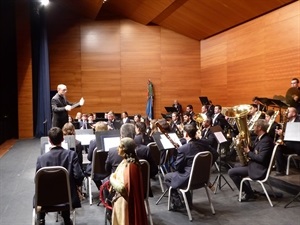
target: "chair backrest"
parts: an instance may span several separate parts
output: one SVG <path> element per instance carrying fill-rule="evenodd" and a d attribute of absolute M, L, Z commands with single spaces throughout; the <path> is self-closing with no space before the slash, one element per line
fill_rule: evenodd
<path fill-rule="evenodd" d="M 155 162 L 155 163 L 158 167 L 160 165 L 161 157 L 161 153 L 156 143 L 157 142 L 152 142 L 147 145 L 149 147 L 151 154 L 152 157 Z"/>
<path fill-rule="evenodd" d="M 261 181 L 264 182 L 268 179 L 268 178 L 271 172 L 275 157 L 277 149 L 279 145 L 280 144 L 276 144 L 273 149 L 273 150 L 269 164 L 267 172 L 265 178 Z"/>
<path fill-rule="evenodd" d="M 197 189 L 203 187 L 204 185 L 209 183 L 211 170 L 212 162 L 212 154 L 208 151 L 203 151 L 205 152 L 200 152 L 195 155 L 193 162 L 192 167 L 187 189 L 190 190 Z"/>
<path fill-rule="evenodd" d="M 98 174 L 105 174 L 108 172 L 105 169 L 105 162 L 107 158 L 108 154 L 109 153 L 101 150 L 95 149 L 94 149 L 93 153 L 92 164 L 92 171 L 91 175 L 93 179 L 93 177 L 95 173 Z"/>
<path fill-rule="evenodd" d="M 81 135 L 94 134 L 94 133 L 93 129 L 75 129 L 75 130 L 76 135 Z"/>
<path fill-rule="evenodd" d="M 75 149 L 76 147 L 75 135 L 65 135 L 64 137 L 64 141 L 68 144 L 68 148 L 71 149 Z"/>
<path fill-rule="evenodd" d="M 48 145 L 49 141 L 49 137 L 48 136 L 44 136 L 40 138 L 41 153 L 42 154 L 46 153 L 45 152 L 45 147 L 47 143 Z"/>
<path fill-rule="evenodd" d="M 144 194 L 144 198 L 147 199 L 149 195 L 150 176 L 150 167 L 149 163 L 145 160 L 144 159 L 140 159 L 139 161 L 141 165 L 141 169 L 143 182 Z"/>
<path fill-rule="evenodd" d="M 50 206 L 55 206 L 64 204 L 67 205 L 70 210 L 72 210 L 72 204 L 68 171 L 64 167 L 58 166 L 53 166 L 49 167 L 44 167 L 40 169 L 36 172 L 35 179 L 35 206 L 41 206 L 41 207 L 45 206 L 49 207 Z M 53 207 L 53 211 L 56 211 L 54 207 Z"/>

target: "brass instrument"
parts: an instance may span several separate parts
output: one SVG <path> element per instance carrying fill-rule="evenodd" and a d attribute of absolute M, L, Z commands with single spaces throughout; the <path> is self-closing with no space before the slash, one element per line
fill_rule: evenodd
<path fill-rule="evenodd" d="M 207 118 L 207 116 L 205 114 L 201 113 L 197 114 L 194 114 L 196 115 L 192 118 L 196 121 L 197 127 L 197 138 L 201 139 L 202 126 L 203 120 L 204 122 Z"/>
<path fill-rule="evenodd" d="M 300 90 L 296 87 L 292 87 L 288 89 L 286 93 L 286 103 L 291 107 L 295 107 L 296 102 L 300 100 Z"/>
<path fill-rule="evenodd" d="M 283 122 L 282 128 L 282 132 L 279 136 L 278 140 L 276 142 L 277 144 L 282 145 L 284 144 L 283 140 L 284 138 L 284 134 L 286 127 L 286 125 L 288 121 L 288 110 L 286 110 Z"/>
<path fill-rule="evenodd" d="M 268 130 L 267 128 L 267 132 L 268 134 L 276 118 L 279 113 L 279 109 L 278 111 L 275 111 L 273 115 L 271 117 L 268 123 L 269 125 Z"/>
<path fill-rule="evenodd" d="M 246 166 L 249 160 L 249 159 L 244 151 L 244 147 L 248 146 L 250 143 L 250 133 L 248 129 L 247 120 L 247 116 L 250 111 L 251 105 L 237 105 L 227 110 L 226 115 L 227 117 L 234 118 L 236 122 L 237 127 L 239 131 L 239 134 L 236 140 L 236 144 L 235 148 L 238 157 L 242 166 Z"/>
<path fill-rule="evenodd" d="M 248 123 L 248 128 L 250 131 L 253 130 L 255 122 L 258 120 L 262 113 L 262 111 L 257 111 L 252 117 Z"/>

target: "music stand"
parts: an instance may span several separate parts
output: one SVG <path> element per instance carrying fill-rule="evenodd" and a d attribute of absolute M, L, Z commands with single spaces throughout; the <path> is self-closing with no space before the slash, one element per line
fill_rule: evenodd
<path fill-rule="evenodd" d="M 284 140 L 287 141 L 289 141 L 300 142 L 300 122 L 293 122 L 291 123 L 287 123 Z M 285 208 L 290 204 L 296 200 L 300 197 L 300 191 L 291 201 L 287 203 L 284 207 Z"/>
<path fill-rule="evenodd" d="M 222 128 L 218 125 L 210 128 L 210 129 L 213 133 L 214 134 L 217 141 L 218 141 L 218 145 L 217 150 L 218 151 L 220 156 L 219 157 L 219 167 L 217 167 L 217 169 L 219 173 L 215 179 L 213 183 L 213 186 L 216 182 L 217 183 L 216 190 L 215 188 L 214 194 L 216 194 L 218 187 L 220 191 L 221 189 L 224 185 L 228 184 L 228 185 L 231 189 L 233 192 L 233 188 L 232 187 L 226 179 L 222 173 L 221 164 L 221 150 L 220 148 L 221 144 L 226 143 L 227 141 L 226 137 L 224 136 Z M 225 182 L 222 186 L 222 183 L 221 178 L 223 178 Z"/>
<path fill-rule="evenodd" d="M 169 113 L 177 112 L 177 109 L 174 107 L 165 107 L 165 110 Z"/>
<path fill-rule="evenodd" d="M 281 112 L 281 109 L 287 109 L 289 106 L 285 103 L 280 100 L 276 99 L 271 99 L 271 100 L 274 104 L 275 105 L 279 108 L 279 112 Z M 280 121 L 284 120 L 281 118 L 283 117 L 281 113 L 280 114 Z"/>
<path fill-rule="evenodd" d="M 200 96 L 199 99 L 202 105 L 209 105 L 209 101 L 207 97 L 205 96 Z"/>

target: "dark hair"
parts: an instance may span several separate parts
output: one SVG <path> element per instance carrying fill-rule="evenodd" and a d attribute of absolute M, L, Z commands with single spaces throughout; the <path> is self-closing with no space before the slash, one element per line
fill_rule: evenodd
<path fill-rule="evenodd" d="M 188 108 L 193 109 L 193 107 L 191 104 L 187 105 L 187 107 L 190 107 Z"/>
<path fill-rule="evenodd" d="M 186 111 L 183 113 L 183 117 L 185 115 L 191 117 L 191 116 L 190 112 Z"/>
<path fill-rule="evenodd" d="M 299 83 L 299 79 L 297 78 L 292 78 L 292 82 L 294 80 L 298 83 Z"/>
<path fill-rule="evenodd" d="M 58 127 L 53 127 L 49 130 L 48 134 L 50 141 L 53 145 L 60 145 L 63 140 L 63 134 L 62 130 Z"/>
<path fill-rule="evenodd" d="M 251 106 L 257 109 L 258 109 L 258 108 L 257 104 L 250 104 Z"/>
<path fill-rule="evenodd" d="M 254 97 L 253 97 L 252 101 L 258 100 L 258 97 L 256 96 Z"/>
<path fill-rule="evenodd" d="M 184 126 L 184 131 L 186 131 L 186 132 L 190 138 L 194 138 L 196 135 L 197 129 L 194 125 L 188 124 Z"/>
<path fill-rule="evenodd" d="M 273 111 L 275 110 L 267 110 L 266 114 L 271 117 L 272 116 L 273 116 L 275 112 Z"/>
<path fill-rule="evenodd" d="M 221 110 L 222 110 L 222 106 L 220 105 L 215 105 L 215 109 L 217 107 Z"/>
<path fill-rule="evenodd" d="M 146 124 L 143 122 L 137 122 L 136 121 L 135 126 L 139 129 L 140 133 L 145 133 L 146 131 Z"/>
<path fill-rule="evenodd" d="M 206 120 L 209 125 L 212 125 L 212 118 L 211 117 L 207 117 Z"/>
<path fill-rule="evenodd" d="M 166 132 L 170 132 L 170 126 L 166 120 L 164 119 L 160 119 L 157 121 Z"/>
<path fill-rule="evenodd" d="M 127 111 L 122 112 L 127 116 L 128 116 L 128 115 Z"/>

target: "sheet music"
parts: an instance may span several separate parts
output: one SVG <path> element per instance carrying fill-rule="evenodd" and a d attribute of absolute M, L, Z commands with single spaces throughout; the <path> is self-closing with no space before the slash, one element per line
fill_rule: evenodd
<path fill-rule="evenodd" d="M 300 140 L 300 122 L 288 122 L 286 127 L 284 139 L 286 141 L 295 141 L 299 142 Z"/>
<path fill-rule="evenodd" d="M 226 142 L 227 142 L 227 140 L 221 131 L 217 132 L 214 132 L 214 134 L 220 144 Z"/>
<path fill-rule="evenodd" d="M 50 149 L 54 147 L 54 146 L 49 143 L 47 144 L 45 144 L 45 149 L 44 153 L 48 153 L 46 152 L 50 151 Z M 68 147 L 68 143 L 64 142 L 62 142 L 61 145 L 64 149 L 70 149 Z"/>
<path fill-rule="evenodd" d="M 170 149 L 174 148 L 174 146 L 168 138 L 163 134 L 160 135 L 160 140 L 162 144 L 164 149 Z M 170 138 L 176 143 L 180 146 L 182 145 L 177 135 L 175 134 L 177 133 L 169 133 Z"/>
<path fill-rule="evenodd" d="M 103 139 L 104 141 L 104 149 L 105 151 L 109 151 L 110 148 L 117 147 L 120 145 L 120 137 L 108 137 Z"/>

